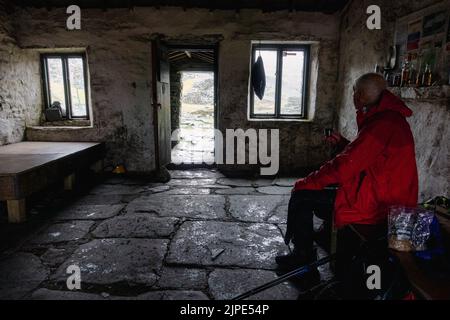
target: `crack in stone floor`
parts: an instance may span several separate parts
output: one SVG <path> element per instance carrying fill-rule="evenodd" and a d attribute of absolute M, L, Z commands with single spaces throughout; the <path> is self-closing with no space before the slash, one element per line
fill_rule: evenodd
<path fill-rule="evenodd" d="M 69 204 L 57 208 L 48 219 L 46 227 L 38 230 L 11 254 L 3 254 L 0 263 L 0 299 L 87 299 L 92 300 L 111 299 L 177 299 L 181 300 L 210 299 L 228 299 L 276 278 L 274 257 L 288 250 L 283 241 L 287 205 L 289 197 L 286 193 L 296 179 L 290 178 L 244 180 L 227 178 L 215 170 L 173 170 L 171 182 L 164 184 L 128 179 L 120 176 L 109 179 L 91 189 L 88 194 Z M 293 284 L 285 282 L 250 299 L 296 299 L 299 293 Z M 66 286 L 67 268 L 71 265 L 77 265 L 81 271 L 81 290 L 69 291 Z M 39 212 L 47 210 L 45 205 L 39 208 Z M 328 271 L 323 269 L 325 276 Z"/>

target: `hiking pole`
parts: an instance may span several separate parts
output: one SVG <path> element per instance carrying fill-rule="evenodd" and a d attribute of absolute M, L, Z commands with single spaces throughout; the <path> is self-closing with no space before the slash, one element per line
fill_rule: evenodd
<path fill-rule="evenodd" d="M 314 262 L 296 269 L 279 277 L 276 279 L 258 287 L 251 290 L 231 299 L 232 300 L 242 300 L 246 298 L 254 295 L 258 293 L 266 290 L 279 284 L 292 277 L 296 275 L 302 275 L 308 272 L 312 269 L 327 263 L 334 259 L 336 254 L 334 254 L 327 257 L 318 260 Z"/>

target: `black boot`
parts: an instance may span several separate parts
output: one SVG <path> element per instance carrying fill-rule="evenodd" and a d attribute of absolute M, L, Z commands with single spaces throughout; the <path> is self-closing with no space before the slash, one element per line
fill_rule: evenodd
<path fill-rule="evenodd" d="M 287 272 L 291 271 L 295 269 L 311 263 L 317 260 L 317 258 L 315 250 L 312 250 L 309 252 L 302 251 L 294 249 L 293 251 L 288 254 L 284 255 L 276 256 L 275 260 L 278 265 L 278 270 L 283 271 L 287 271 Z"/>
<path fill-rule="evenodd" d="M 314 250 L 307 254 L 303 252 L 294 249 L 294 251 L 286 255 L 277 256 L 275 259 L 278 265 L 277 274 L 280 276 L 303 266 L 305 266 L 317 260 L 316 251 Z M 301 274 L 302 275 L 295 276 L 290 279 L 295 285 L 302 293 L 306 292 L 315 286 L 319 284 L 321 279 L 320 274 L 317 268 L 312 268 L 309 272 Z"/>

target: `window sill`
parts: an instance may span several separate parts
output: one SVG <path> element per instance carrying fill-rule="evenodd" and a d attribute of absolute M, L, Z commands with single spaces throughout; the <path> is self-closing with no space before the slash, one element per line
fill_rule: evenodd
<path fill-rule="evenodd" d="M 26 140 L 31 141 L 95 141 L 98 137 L 98 133 L 96 129 L 92 126 L 84 126 L 80 127 L 70 126 L 28 126 L 26 129 Z"/>
<path fill-rule="evenodd" d="M 86 119 L 70 119 L 72 120 L 53 121 L 51 122 L 47 121 L 41 122 L 40 127 L 90 127 L 91 125 L 91 121 Z"/>
<path fill-rule="evenodd" d="M 288 118 L 248 118 L 248 121 L 253 122 L 293 122 L 308 123 L 312 123 L 313 121 L 312 119 L 308 119 L 302 118 L 304 119 Z"/>
<path fill-rule="evenodd" d="M 41 125 L 37 126 L 29 126 L 28 125 L 27 130 L 32 130 L 41 131 L 45 130 L 50 131 L 54 130 L 55 131 L 59 130 L 59 131 L 63 130 L 61 131 L 68 130 L 66 131 L 77 130 L 82 130 L 93 129 L 93 126 L 72 126 L 66 125 L 62 126 L 50 125 L 51 126 L 44 125 Z"/>

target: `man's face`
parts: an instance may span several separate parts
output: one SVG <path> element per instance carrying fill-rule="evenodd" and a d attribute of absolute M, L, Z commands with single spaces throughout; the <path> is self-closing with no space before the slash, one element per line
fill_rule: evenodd
<path fill-rule="evenodd" d="M 353 85 L 353 97 L 354 105 L 357 110 L 362 108 L 364 105 L 364 94 L 362 90 L 355 85 L 354 87 Z"/>

